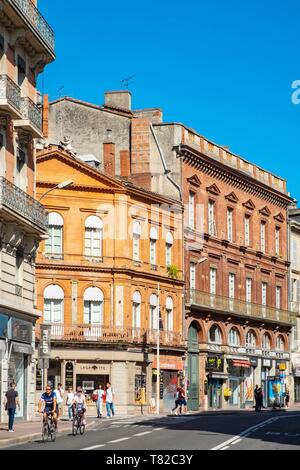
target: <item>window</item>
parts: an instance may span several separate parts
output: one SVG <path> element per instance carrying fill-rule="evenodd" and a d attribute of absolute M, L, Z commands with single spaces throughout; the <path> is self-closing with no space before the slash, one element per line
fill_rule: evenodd
<path fill-rule="evenodd" d="M 4 38 L 2 34 L 0 34 L 0 55 L 1 57 L 4 53 L 5 42 Z"/>
<path fill-rule="evenodd" d="M 46 241 L 45 246 L 46 255 L 58 258 L 62 257 L 62 246 L 63 224 L 63 219 L 60 214 L 56 213 L 50 213 L 48 219 L 49 217 L 49 232 L 48 230 L 49 237 Z"/>
<path fill-rule="evenodd" d="M 256 337 L 254 332 L 250 330 L 250 331 L 247 332 L 246 339 L 246 347 L 256 347 Z"/>
<path fill-rule="evenodd" d="M 250 246 L 250 216 L 246 215 L 244 219 L 244 230 L 245 242 L 245 246 Z"/>
<path fill-rule="evenodd" d="M 229 333 L 229 345 L 232 346 L 239 346 L 240 344 L 240 336 L 238 330 L 234 328 L 232 328 Z"/>
<path fill-rule="evenodd" d="M 141 296 L 140 292 L 136 291 L 133 296 L 132 311 L 132 324 L 133 328 L 141 328 Z"/>
<path fill-rule="evenodd" d="M 196 263 L 192 262 L 190 264 L 190 289 L 196 289 Z"/>
<path fill-rule="evenodd" d="M 95 287 L 91 287 L 85 290 L 84 297 L 84 325 L 103 325 L 103 293 L 99 288 Z"/>
<path fill-rule="evenodd" d="M 270 338 L 268 334 L 264 334 L 263 337 L 262 341 L 262 345 L 263 349 L 270 350 L 271 348 L 271 343 Z"/>
<path fill-rule="evenodd" d="M 276 340 L 276 350 L 283 351 L 284 351 L 284 340 L 282 336 L 283 335 L 279 335 Z"/>
<path fill-rule="evenodd" d="M 22 183 L 23 181 L 22 177 L 24 172 L 23 170 L 25 166 L 26 160 L 26 154 L 24 150 L 20 148 L 17 148 L 16 168 L 16 183 L 18 187 L 22 187 Z"/>
<path fill-rule="evenodd" d="M 156 246 L 158 238 L 157 230 L 153 227 L 152 227 L 150 231 L 150 264 L 152 265 L 156 265 Z"/>
<path fill-rule="evenodd" d="M 215 224 L 215 216 L 214 212 L 215 212 L 214 208 L 215 204 L 214 202 L 210 200 L 208 203 L 208 230 L 210 235 L 216 235 Z"/>
<path fill-rule="evenodd" d="M 264 253 L 266 249 L 266 236 L 265 238 L 266 232 L 266 224 L 265 222 L 261 222 L 260 227 L 260 234 L 261 252 L 263 252 Z"/>
<path fill-rule="evenodd" d="M 173 236 L 171 232 L 168 232 L 166 236 L 166 265 L 167 267 L 171 265 L 172 263 L 172 249 L 174 241 Z"/>
<path fill-rule="evenodd" d="M 267 284 L 266 282 L 262 282 L 262 305 L 265 306 L 267 305 Z"/>
<path fill-rule="evenodd" d="M 276 227 L 275 234 L 275 251 L 276 255 L 279 255 L 280 253 L 280 228 L 278 227 Z"/>
<path fill-rule="evenodd" d="M 228 208 L 227 211 L 227 238 L 231 243 L 233 240 L 233 209 Z"/>
<path fill-rule="evenodd" d="M 235 274 L 233 273 L 229 273 L 229 297 L 230 299 L 234 299 L 235 297 Z"/>
<path fill-rule="evenodd" d="M 293 238 L 291 242 L 292 246 L 292 251 L 291 256 L 292 266 L 295 270 L 297 268 L 298 264 L 298 244 L 297 239 Z"/>
<path fill-rule="evenodd" d="M 86 219 L 85 224 L 85 256 L 89 258 L 100 258 L 102 255 L 103 231 L 103 224 L 102 220 L 98 217 L 94 216 L 91 216 Z"/>
<path fill-rule="evenodd" d="M 18 76 L 18 85 L 21 86 L 22 86 L 26 76 L 26 63 L 19 55 L 17 60 Z"/>
<path fill-rule="evenodd" d="M 190 191 L 189 194 L 189 213 L 188 211 L 189 217 L 188 224 L 190 228 L 194 229 L 195 227 L 195 193 L 194 193 Z"/>
<path fill-rule="evenodd" d="M 24 272 L 24 252 L 22 247 L 18 247 L 17 251 L 16 252 L 16 285 L 19 286 L 23 286 Z"/>
<path fill-rule="evenodd" d="M 167 331 L 173 331 L 173 299 L 170 297 L 168 297 L 166 301 L 166 313 L 167 319 L 166 317 L 167 323 Z"/>
<path fill-rule="evenodd" d="M 51 324 L 63 324 L 64 298 L 64 293 L 61 287 L 54 284 L 47 287 L 44 292 L 44 322 Z"/>
<path fill-rule="evenodd" d="M 279 309 L 281 308 L 281 287 L 277 286 L 276 287 L 276 308 Z"/>
<path fill-rule="evenodd" d="M 215 295 L 216 295 L 216 282 L 217 270 L 215 268 L 211 268 L 210 271 L 210 294 Z"/>
<path fill-rule="evenodd" d="M 246 302 L 252 302 L 252 280 L 251 278 L 247 278 L 246 281 Z"/>
<path fill-rule="evenodd" d="M 149 325 L 150 329 L 155 330 L 157 330 L 158 326 L 158 298 L 156 294 L 152 294 L 150 297 L 150 312 Z"/>
<path fill-rule="evenodd" d="M 135 261 L 139 261 L 140 259 L 140 244 L 141 230 L 141 226 L 139 222 L 135 222 L 133 228 L 133 260 Z"/>
<path fill-rule="evenodd" d="M 218 344 L 222 344 L 222 337 L 220 328 L 216 325 L 214 325 L 210 328 L 209 333 L 209 342 L 211 343 Z"/>

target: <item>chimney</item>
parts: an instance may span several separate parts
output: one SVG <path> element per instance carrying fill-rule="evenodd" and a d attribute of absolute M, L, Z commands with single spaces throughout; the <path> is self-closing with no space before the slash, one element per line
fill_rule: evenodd
<path fill-rule="evenodd" d="M 103 145 L 103 172 L 109 176 L 114 177 L 115 177 L 115 144 L 111 142 L 104 142 Z"/>
<path fill-rule="evenodd" d="M 130 154 L 129 151 L 125 150 L 121 151 L 120 152 L 120 173 L 121 177 L 129 177 L 131 172 L 130 158 Z"/>
<path fill-rule="evenodd" d="M 110 91 L 105 93 L 105 102 L 104 106 L 108 108 L 112 108 L 121 109 L 128 111 L 132 110 L 131 109 L 131 93 L 127 90 L 122 90 L 120 91 Z"/>
<path fill-rule="evenodd" d="M 151 182 L 150 159 L 150 147 L 151 141 L 150 128 L 151 120 L 144 118 L 132 118 L 131 137 L 131 180 L 138 185 L 150 190 L 151 190 Z"/>

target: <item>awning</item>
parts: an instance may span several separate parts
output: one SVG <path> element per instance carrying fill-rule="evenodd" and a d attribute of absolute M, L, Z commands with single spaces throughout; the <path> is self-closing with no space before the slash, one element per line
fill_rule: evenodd
<path fill-rule="evenodd" d="M 251 364 L 249 360 L 244 360 L 232 359 L 232 366 L 235 367 L 239 367 L 250 368 L 251 366 Z"/>
<path fill-rule="evenodd" d="M 33 355 L 33 349 L 31 345 L 15 343 L 13 343 L 13 351 L 16 353 L 24 354 L 29 355 Z"/>

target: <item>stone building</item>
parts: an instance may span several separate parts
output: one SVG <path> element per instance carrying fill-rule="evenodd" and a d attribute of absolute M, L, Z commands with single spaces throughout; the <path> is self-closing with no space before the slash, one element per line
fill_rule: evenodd
<path fill-rule="evenodd" d="M 37 154 L 37 192 L 40 197 L 52 189 L 43 199 L 49 218 L 49 239 L 40 245 L 37 261 L 37 294 L 38 308 L 43 311 L 43 323 L 51 326 L 51 338 L 52 348 L 49 368 L 43 380 L 42 371 L 38 370 L 36 380 L 37 400 L 41 393 L 42 382 L 50 381 L 54 385 L 61 381 L 64 388 L 82 386 L 90 399 L 95 387 L 100 383 L 104 386 L 110 381 L 116 392 L 115 402 L 119 413 L 131 413 L 140 412 L 137 395 L 143 383 L 146 389 L 147 406 L 156 399 L 157 329 L 160 328 L 160 371 L 161 409 L 168 410 L 173 406 L 175 392 L 184 368 L 185 349 L 182 336 L 183 320 L 183 256 L 182 233 L 183 208 L 180 202 L 145 190 L 121 179 L 113 178 L 101 172 L 93 159 L 73 154 L 70 145 L 63 146 L 50 146 Z M 71 180 L 72 184 L 68 188 L 60 189 L 56 187 L 59 183 Z M 89 401 L 94 414 L 94 405 Z"/>
<path fill-rule="evenodd" d="M 35 198 L 35 139 L 43 138 L 41 98 L 36 91 L 36 78 L 46 64 L 54 60 L 54 34 L 36 7 L 36 1 L 24 0 L 6 0 L 0 2 L 0 243 L 0 421 L 4 421 L 8 418 L 3 406 L 3 395 L 6 391 L 10 382 L 15 380 L 20 399 L 21 408 L 16 415 L 20 419 L 32 419 L 34 410 L 35 364 L 33 356 L 34 338 L 34 325 L 40 313 L 36 310 L 34 289 L 35 277 L 35 255 L 39 241 L 47 236 L 47 216 L 43 207 Z"/>

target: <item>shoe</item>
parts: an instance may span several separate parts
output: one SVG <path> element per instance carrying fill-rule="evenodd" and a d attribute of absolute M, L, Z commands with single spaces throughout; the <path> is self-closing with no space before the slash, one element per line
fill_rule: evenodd
<path fill-rule="evenodd" d="M 175 413 L 173 414 L 177 415 L 179 414 L 175 411 Z"/>
<path fill-rule="evenodd" d="M 10 433 L 14 433 L 14 430 L 9 430 Z"/>

